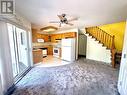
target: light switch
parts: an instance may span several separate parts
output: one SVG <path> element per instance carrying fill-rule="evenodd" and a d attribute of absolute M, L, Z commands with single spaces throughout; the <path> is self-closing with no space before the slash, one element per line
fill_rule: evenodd
<path fill-rule="evenodd" d="M 124 54 L 124 58 L 126 58 L 126 54 Z"/>

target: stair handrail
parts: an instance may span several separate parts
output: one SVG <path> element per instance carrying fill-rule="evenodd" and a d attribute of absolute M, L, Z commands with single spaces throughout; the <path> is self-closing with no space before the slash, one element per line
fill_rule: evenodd
<path fill-rule="evenodd" d="M 93 37 L 101 43 L 104 44 L 102 45 L 108 47 L 106 48 L 111 50 L 112 62 L 112 67 L 115 68 L 115 60 L 114 62 L 115 56 L 115 44 L 114 39 L 115 41 L 115 36 L 107 33 L 107 32 L 96 26 L 94 27 L 90 27 L 86 28 L 86 33 L 87 33 L 91 36 Z"/>

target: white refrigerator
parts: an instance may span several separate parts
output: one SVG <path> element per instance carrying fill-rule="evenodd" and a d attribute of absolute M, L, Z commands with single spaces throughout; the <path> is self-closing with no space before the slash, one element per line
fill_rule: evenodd
<path fill-rule="evenodd" d="M 61 44 L 62 48 L 62 52 L 61 59 L 64 60 L 71 62 L 75 61 L 76 57 L 75 58 L 76 55 L 75 50 L 76 52 L 75 46 L 76 48 L 76 44 L 74 43 L 76 43 L 75 38 L 70 38 L 66 39 L 62 39 Z"/>

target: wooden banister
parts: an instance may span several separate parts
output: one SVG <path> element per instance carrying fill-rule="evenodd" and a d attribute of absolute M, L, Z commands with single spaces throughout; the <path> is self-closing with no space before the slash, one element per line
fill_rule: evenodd
<path fill-rule="evenodd" d="M 91 36 L 93 37 L 101 43 L 104 45 L 102 46 L 106 46 L 108 50 L 109 48 L 111 51 L 111 55 L 112 59 L 111 57 L 112 63 L 112 67 L 115 68 L 115 45 L 114 41 L 115 37 L 113 34 L 113 36 L 109 34 L 103 30 L 96 26 L 94 27 L 90 27 L 86 28 L 86 33 L 87 33 Z"/>

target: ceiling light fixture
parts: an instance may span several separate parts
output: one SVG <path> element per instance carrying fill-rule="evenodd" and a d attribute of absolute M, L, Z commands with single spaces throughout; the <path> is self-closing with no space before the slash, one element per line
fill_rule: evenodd
<path fill-rule="evenodd" d="M 58 30 L 58 28 L 53 26 L 46 26 L 48 27 L 44 27 L 40 29 L 41 31 L 48 32 L 53 32 L 57 30 Z"/>

